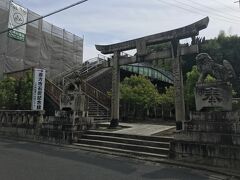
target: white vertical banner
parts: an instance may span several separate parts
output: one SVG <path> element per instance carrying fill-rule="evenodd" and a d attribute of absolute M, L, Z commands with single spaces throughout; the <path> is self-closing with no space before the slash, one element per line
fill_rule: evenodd
<path fill-rule="evenodd" d="M 9 36 L 10 37 L 16 39 L 16 40 L 25 41 L 26 29 L 26 25 L 21 26 L 17 28 L 15 28 L 14 27 L 18 26 L 27 22 L 27 17 L 28 11 L 27 9 L 20 6 L 12 2 L 11 1 L 10 6 L 9 17 L 8 28 L 11 29 L 14 28 L 14 29 L 15 30 L 10 30 L 8 34 Z"/>
<path fill-rule="evenodd" d="M 35 68 L 33 74 L 33 83 L 32 100 L 32 110 L 43 110 L 44 101 L 44 97 L 45 79 L 46 71 L 43 69 L 39 69 Z"/>

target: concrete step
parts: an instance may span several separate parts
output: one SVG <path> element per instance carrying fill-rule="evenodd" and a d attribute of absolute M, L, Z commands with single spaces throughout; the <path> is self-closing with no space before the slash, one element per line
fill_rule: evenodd
<path fill-rule="evenodd" d="M 106 114 L 94 113 L 89 113 L 88 111 L 88 115 L 97 116 L 105 117 L 109 117 L 110 116 Z"/>
<path fill-rule="evenodd" d="M 110 118 L 108 119 L 103 119 L 95 120 L 96 125 L 97 127 L 101 127 L 101 125 L 99 124 L 104 123 L 110 123 Z"/>
<path fill-rule="evenodd" d="M 95 122 L 96 120 L 97 122 L 100 121 L 109 122 L 110 118 L 109 116 L 93 115 L 89 114 L 88 113 L 88 117 L 93 117 Z"/>
<path fill-rule="evenodd" d="M 129 144 L 137 145 L 148 146 L 160 148 L 168 148 L 170 147 L 170 143 L 168 142 L 164 142 L 150 141 L 146 140 L 134 139 L 118 137 L 109 136 L 97 135 L 85 134 L 81 137 L 84 139 L 99 140 L 104 141 L 115 142 Z"/>
<path fill-rule="evenodd" d="M 110 116 L 106 113 L 104 114 L 105 113 L 100 113 L 94 112 L 96 113 L 90 112 L 88 112 L 88 115 L 97 116 L 101 116 L 106 117 Z"/>
<path fill-rule="evenodd" d="M 87 131 L 86 134 L 97 135 L 107 136 L 118 137 L 134 139 L 145 140 L 149 141 L 162 142 L 170 142 L 174 139 L 172 137 L 162 136 L 147 136 L 139 135 L 125 134 L 110 132 L 99 131 L 93 130 L 89 130 L 91 131 Z"/>
<path fill-rule="evenodd" d="M 128 156 L 134 155 L 137 159 L 138 158 L 144 157 L 144 159 L 148 158 L 152 158 L 163 159 L 168 158 L 168 155 L 157 154 L 145 152 L 135 151 L 124 149 L 114 148 L 110 147 L 106 147 L 94 145 L 84 144 L 79 143 L 75 143 L 72 145 L 77 146 L 81 149 L 89 150 L 91 151 L 102 152 L 104 151 L 105 153 L 112 154 Z"/>
<path fill-rule="evenodd" d="M 93 107 L 89 107 L 88 110 L 88 112 L 96 112 L 107 113 L 107 110 Z"/>
<path fill-rule="evenodd" d="M 123 143 L 115 142 L 106 141 L 91 139 L 85 139 L 83 138 L 79 140 L 78 143 L 83 144 L 87 144 L 97 146 L 109 147 L 111 148 L 124 149 L 134 151 L 144 152 L 157 154 L 168 155 L 169 153 L 169 148 L 161 148 L 148 146 L 138 145 L 131 144 L 127 143 Z"/>
<path fill-rule="evenodd" d="M 96 120 L 97 119 L 110 119 L 110 117 L 106 116 L 90 116 L 88 117 L 92 117 Z"/>
<path fill-rule="evenodd" d="M 88 112 L 89 115 L 98 116 L 103 116 L 107 117 L 109 115 L 106 113 L 102 113 L 98 112 L 100 113 L 94 112 Z"/>
<path fill-rule="evenodd" d="M 92 113 L 88 113 L 89 116 L 100 117 L 110 117 L 106 114 L 102 114 Z"/>
<path fill-rule="evenodd" d="M 105 109 L 103 109 L 95 107 L 90 107 L 89 106 L 88 111 L 98 111 L 107 112 L 107 110 Z"/>
<path fill-rule="evenodd" d="M 95 113 L 100 113 L 107 114 L 107 111 L 103 111 L 98 109 L 89 109 L 88 112 Z"/>
<path fill-rule="evenodd" d="M 105 113 L 106 115 L 107 111 L 105 110 L 98 109 L 92 108 L 90 107 L 88 110 L 88 112 L 95 113 Z"/>
<path fill-rule="evenodd" d="M 96 123 L 105 122 L 109 122 L 110 120 L 110 118 L 102 118 L 94 117 L 95 124 Z"/>

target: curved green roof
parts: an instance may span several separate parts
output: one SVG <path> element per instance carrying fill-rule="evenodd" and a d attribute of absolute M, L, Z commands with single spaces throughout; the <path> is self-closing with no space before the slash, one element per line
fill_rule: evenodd
<path fill-rule="evenodd" d="M 143 63 L 136 63 L 138 64 L 125 65 L 121 66 L 121 69 L 134 73 L 155 79 L 171 84 L 173 84 L 173 76 L 171 72 L 167 71 L 164 70 L 160 68 L 152 67 L 151 65 Z"/>

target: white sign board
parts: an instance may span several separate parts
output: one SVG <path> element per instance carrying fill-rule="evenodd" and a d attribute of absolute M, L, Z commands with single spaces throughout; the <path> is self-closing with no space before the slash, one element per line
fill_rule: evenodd
<path fill-rule="evenodd" d="M 12 2 L 10 4 L 9 20 L 8 24 L 8 28 L 11 29 L 13 28 L 15 29 L 9 31 L 9 35 L 10 37 L 18 40 L 23 41 L 25 40 L 26 30 L 26 25 L 21 26 L 17 28 L 15 28 L 14 27 L 18 26 L 27 22 L 27 16 L 28 12 L 27 9 L 20 6 Z"/>
<path fill-rule="evenodd" d="M 46 71 L 43 69 L 36 69 L 35 67 L 33 74 L 33 83 L 32 100 L 32 110 L 43 110 L 44 100 L 44 95 L 45 81 L 45 77 Z"/>

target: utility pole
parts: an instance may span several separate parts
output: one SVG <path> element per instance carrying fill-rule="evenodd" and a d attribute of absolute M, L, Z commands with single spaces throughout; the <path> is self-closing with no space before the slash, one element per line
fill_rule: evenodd
<path fill-rule="evenodd" d="M 240 7 L 240 0 L 238 1 L 233 2 L 235 3 L 239 3 L 239 9 Z"/>

